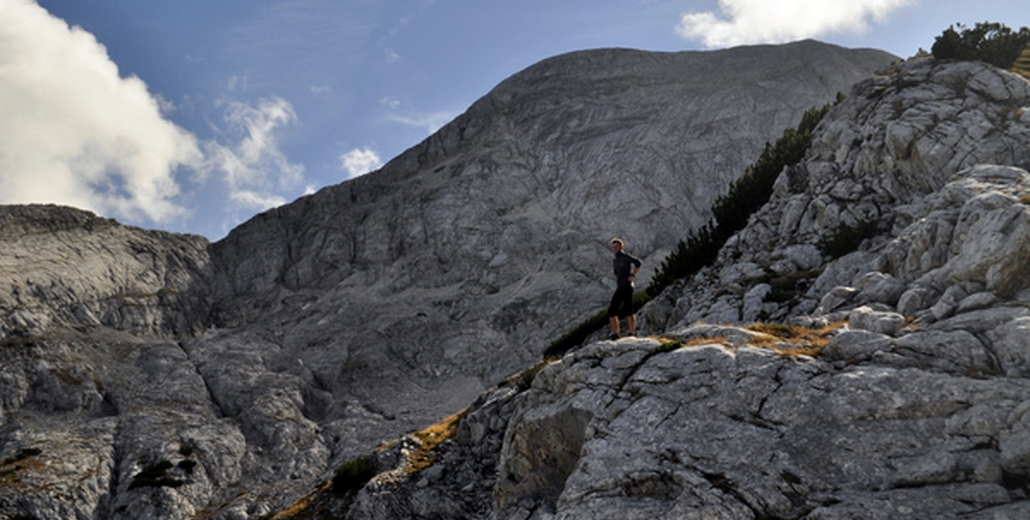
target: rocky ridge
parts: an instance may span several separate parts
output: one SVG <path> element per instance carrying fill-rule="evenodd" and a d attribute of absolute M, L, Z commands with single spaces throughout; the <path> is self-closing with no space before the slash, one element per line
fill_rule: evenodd
<path fill-rule="evenodd" d="M 255 218 L 215 245 L 203 239 L 128 228 L 77 210 L 35 207 L 4 208 L 2 259 L 0 377 L 0 513 L 44 518 L 258 518 L 279 510 L 329 476 L 337 465 L 388 439 L 461 409 L 503 377 L 538 358 L 545 342 L 594 309 L 609 296 L 606 241 L 613 234 L 629 235 L 635 251 L 653 264 L 684 232 L 706 220 L 710 203 L 768 141 L 810 109 L 894 59 L 885 53 L 802 42 L 785 46 L 745 48 L 709 53 L 659 54 L 625 50 L 591 51 L 554 58 L 509 79 L 446 128 L 373 174 L 320 192 Z M 460 438 L 479 439 L 483 460 L 505 460 L 491 440 L 506 429 L 515 401 L 503 399 L 496 406 L 508 410 L 480 424 L 481 406 L 457 423 Z M 454 478 L 437 463 L 419 473 L 392 472 L 394 483 L 422 477 Z M 489 515 L 495 499 L 470 491 L 476 510 Z M 573 411 L 573 425 L 591 421 L 587 415 Z M 463 485 L 492 486 L 489 476 Z"/>
<path fill-rule="evenodd" d="M 203 330 L 209 321 L 209 303 L 193 290 L 196 285 L 210 283 L 213 279 L 207 240 L 202 237 L 129 228 L 109 219 L 101 218 L 88 212 L 53 206 L 0 206 L 0 239 L 6 248 L 0 259 L 0 275 L 6 283 L 0 289 L 0 307 L 4 312 L 0 330 L 4 337 L 65 325 L 102 326 L 144 336 L 190 335 Z"/>
<path fill-rule="evenodd" d="M 468 411 L 454 437 L 439 446 L 435 464 L 400 481 L 381 473 L 354 495 L 342 498 L 348 518 L 632 519 L 655 518 L 795 519 L 1022 518 L 1030 514 L 1030 439 L 1028 435 L 1030 287 L 1030 86 L 1024 78 L 977 63 L 940 63 L 917 58 L 857 85 L 820 125 L 810 153 L 800 165 L 782 172 L 775 196 L 721 252 L 715 265 L 666 290 L 641 313 L 654 337 L 595 342 L 539 369 L 528 388 L 506 385 L 484 395 Z M 875 223 L 856 251 L 835 258 L 819 246 L 863 221 Z M 381 469 L 395 464 L 398 447 L 375 454 Z"/>

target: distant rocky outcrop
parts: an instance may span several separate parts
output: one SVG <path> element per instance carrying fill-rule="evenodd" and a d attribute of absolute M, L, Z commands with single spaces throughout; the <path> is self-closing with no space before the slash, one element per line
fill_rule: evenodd
<path fill-rule="evenodd" d="M 207 240 L 202 237 L 130 228 L 88 212 L 63 207 L 35 205 L 31 206 L 0 206 L 0 240 L 3 244 L 3 253 L 0 257 L 0 319 L 0 336 L 34 333 L 55 326 L 107 327 L 145 336 L 184 336 L 203 330 L 208 322 L 209 309 L 206 298 L 192 289 L 213 280 Z"/>
<path fill-rule="evenodd" d="M 782 46 L 749 47 L 713 52 L 659 53 L 612 49 L 574 53 L 547 60 L 510 78 L 435 135 L 374 172 L 257 216 L 220 241 L 132 228 L 76 210 L 35 205 L 1 208 L 0 319 L 0 515 L 27 518 L 258 518 L 276 513 L 332 475 L 335 468 L 383 443 L 482 400 L 454 426 L 473 462 L 448 440 L 414 468 L 379 477 L 352 502 L 314 497 L 343 514 L 401 518 L 414 507 L 400 498 L 442 491 L 464 478 L 450 517 L 553 511 L 563 500 L 560 488 L 592 441 L 600 408 L 561 410 L 545 403 L 562 391 L 541 386 L 569 364 L 546 368 L 528 393 L 510 385 L 482 396 L 507 376 L 537 361 L 548 341 L 604 305 L 612 287 L 607 239 L 621 234 L 651 268 L 688 232 L 708 220 L 712 202 L 769 141 L 814 106 L 823 105 L 896 58 L 876 50 L 850 50 L 811 41 Z M 676 286 L 652 306 L 645 319 L 652 332 L 702 308 L 688 308 Z M 517 458 L 551 442 L 565 446 L 546 475 L 533 475 L 535 460 Z M 553 419 L 542 412 L 530 438 L 517 433 L 518 418 L 538 404 L 555 408 Z M 383 469 L 422 449 L 404 440 L 376 456 Z M 803 303 L 767 315 L 802 316 Z M 498 484 L 497 467 L 515 476 L 513 483 Z M 653 341 L 617 343 L 645 352 Z"/>
<path fill-rule="evenodd" d="M 970 518 L 1022 518 L 1029 515 L 1030 439 L 1027 435 L 1030 268 L 1030 82 L 984 64 L 915 59 L 861 83 L 823 120 L 806 161 L 782 173 L 774 197 L 721 252 L 715 265 L 668 289 L 642 313 L 654 337 L 596 342 L 527 373 L 524 381 L 487 392 L 468 410 L 455 434 L 436 449 L 434 465 L 400 479 L 386 470 L 353 495 L 336 499 L 352 518 L 628 519 L 637 518 L 815 519 Z M 876 223 L 854 251 L 838 257 L 824 252 L 826 240 L 863 221 Z M 380 470 L 407 464 L 392 448 L 374 454 Z"/>

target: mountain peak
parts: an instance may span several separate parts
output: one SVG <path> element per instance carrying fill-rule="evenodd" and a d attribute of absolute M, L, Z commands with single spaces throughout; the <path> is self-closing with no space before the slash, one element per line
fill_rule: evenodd
<path fill-rule="evenodd" d="M 333 473 L 333 469 L 382 443 L 466 407 L 506 377 L 538 361 L 548 341 L 604 307 L 612 290 L 609 238 L 620 235 L 645 263 L 639 282 L 643 285 L 669 250 L 688 233 L 709 221 L 712 204 L 761 152 L 764 144 L 798 121 L 807 109 L 835 100 L 838 94 L 896 59 L 887 53 L 804 42 L 787 46 L 759 46 L 708 52 L 658 53 L 620 49 L 587 51 L 548 59 L 505 81 L 444 128 L 374 172 L 261 214 L 217 242 L 126 227 L 105 220 L 99 233 L 86 230 L 87 216 L 75 212 L 67 231 L 9 237 L 0 307 L 10 362 L 5 364 L 1 441 L 5 454 L 32 458 L 11 472 L 23 485 L 0 488 L 0 512 L 50 517 L 66 511 L 95 518 L 183 518 L 217 508 L 216 518 L 255 518 L 281 508 Z M 81 499 L 67 504 L 31 482 L 50 483 Z M 571 410 L 569 421 L 588 425 L 592 416 Z M 50 470 L 58 460 L 75 461 L 62 474 Z M 44 420 L 61 416 L 58 427 Z"/>

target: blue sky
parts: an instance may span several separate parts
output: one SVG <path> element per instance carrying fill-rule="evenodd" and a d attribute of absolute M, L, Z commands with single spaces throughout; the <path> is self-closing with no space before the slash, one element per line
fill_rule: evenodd
<path fill-rule="evenodd" d="M 845 3 L 834 0 L 529 0 L 509 1 L 455 0 L 0 0 L 0 203 L 52 202 L 82 207 L 131 225 L 200 234 L 216 241 L 241 222 L 262 211 L 376 168 L 428 136 L 504 79 L 542 59 L 570 51 L 603 47 L 626 47 L 659 51 L 701 50 L 756 43 L 779 43 L 811 38 L 851 47 L 874 47 L 905 57 L 932 46 L 934 37 L 951 24 L 997 21 L 1014 28 L 1030 25 L 1030 11 L 1010 0 L 851 0 Z"/>

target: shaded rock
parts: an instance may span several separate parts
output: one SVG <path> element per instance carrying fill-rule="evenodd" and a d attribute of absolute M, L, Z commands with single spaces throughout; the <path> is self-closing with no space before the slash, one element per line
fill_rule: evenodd
<path fill-rule="evenodd" d="M 816 314 L 827 314 L 841 308 L 846 304 L 850 302 L 859 294 L 859 290 L 853 287 L 845 287 L 839 286 L 834 288 L 823 296 L 816 310 Z"/>
<path fill-rule="evenodd" d="M 969 332 L 960 330 L 948 332 L 938 331 L 924 331 L 916 330 L 894 341 L 893 352 L 909 360 L 905 365 L 957 374 L 982 377 L 996 374 L 998 369 L 991 353 L 977 337 Z"/>
<path fill-rule="evenodd" d="M 926 287 L 916 286 L 907 289 L 899 298 L 897 306 L 897 311 L 904 316 L 909 317 L 913 317 L 932 306 L 940 297 L 934 290 Z"/>
<path fill-rule="evenodd" d="M 958 473 L 958 457 L 951 453 L 944 452 L 942 453 L 929 453 L 910 460 L 894 462 L 898 468 L 893 477 L 894 486 L 903 487 L 935 485 L 944 484 L 954 481 Z M 1001 501 L 1007 503 L 1007 499 Z"/>
<path fill-rule="evenodd" d="M 892 276 L 874 271 L 866 273 L 858 277 L 855 283 L 855 287 L 860 291 L 858 297 L 865 302 L 871 302 L 884 304 L 893 306 L 897 304 L 902 294 L 906 292 L 907 287 L 903 282 Z"/>
<path fill-rule="evenodd" d="M 1030 317 L 1022 316 L 1006 322 L 991 330 L 989 337 L 991 337 L 994 349 L 1004 374 L 1010 377 L 1027 377 L 1030 373 Z"/>
<path fill-rule="evenodd" d="M 866 361 L 872 358 L 876 353 L 891 349 L 893 345 L 891 337 L 886 334 L 859 329 L 843 331 L 832 338 L 822 353 L 828 360 L 853 362 L 858 361 Z"/>

